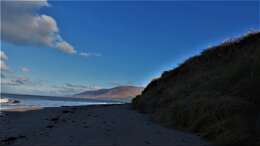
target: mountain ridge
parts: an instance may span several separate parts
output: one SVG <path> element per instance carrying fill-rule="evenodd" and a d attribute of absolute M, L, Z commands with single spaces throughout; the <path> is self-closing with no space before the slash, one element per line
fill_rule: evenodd
<path fill-rule="evenodd" d="M 100 89 L 87 91 L 82 92 L 74 95 L 74 97 L 86 98 L 95 99 L 131 99 L 136 96 L 140 94 L 143 90 L 145 88 L 141 87 L 127 85 L 123 85 L 125 86 L 118 86 L 111 88 Z"/>

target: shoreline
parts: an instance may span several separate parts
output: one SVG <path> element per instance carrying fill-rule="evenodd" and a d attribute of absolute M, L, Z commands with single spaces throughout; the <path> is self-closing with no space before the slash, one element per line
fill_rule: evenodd
<path fill-rule="evenodd" d="M 6 112 L 25 112 L 29 111 L 40 110 L 45 108 L 47 107 L 36 106 L 33 106 L 29 107 L 21 107 L 10 109 L 0 109 L 0 113 L 3 112 L 1 113 Z"/>
<path fill-rule="evenodd" d="M 51 108 L 71 108 L 82 107 L 97 106 L 105 106 L 103 105 L 108 106 L 119 105 L 130 104 L 128 103 L 117 103 L 119 104 L 113 103 L 107 103 L 103 104 L 95 104 L 85 105 L 81 105 L 73 106 L 75 105 L 70 106 L 66 106 L 52 107 L 36 106 L 29 106 L 21 107 L 6 109 L 1 109 L 0 107 L 0 113 L 3 112 L 25 112 L 39 110 Z"/>
<path fill-rule="evenodd" d="M 6 131 L 0 133 L 0 145 L 46 145 L 53 145 L 58 146 L 65 145 L 69 146 L 82 145 L 126 145 L 130 146 L 145 145 L 192 146 L 209 146 L 210 144 L 200 137 L 192 134 L 173 129 L 169 129 L 161 126 L 151 121 L 147 115 L 141 114 L 133 110 L 132 109 L 130 104 L 99 105 L 59 107 L 49 107 L 40 109 L 25 111 L 4 111 L 0 118 L 0 131 Z"/>

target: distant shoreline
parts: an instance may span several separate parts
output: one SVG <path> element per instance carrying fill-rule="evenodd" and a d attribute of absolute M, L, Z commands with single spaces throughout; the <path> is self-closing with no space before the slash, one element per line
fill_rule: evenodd
<path fill-rule="evenodd" d="M 38 110 L 46 108 L 47 107 L 33 106 L 31 107 L 24 107 L 12 109 L 0 109 L 0 112 L 24 112 L 29 111 Z"/>
<path fill-rule="evenodd" d="M 96 98 L 98 99 L 92 98 L 80 97 L 72 96 L 74 95 L 68 96 L 57 96 L 49 95 L 51 96 L 43 95 L 39 95 L 27 94 L 23 94 L 7 93 L 0 93 L 1 97 L 7 95 L 11 95 L 26 96 L 35 96 L 43 98 L 49 97 L 60 98 L 75 99 L 80 99 L 78 100 L 83 99 L 97 101 L 112 101 L 117 102 L 130 103 L 132 98 L 130 100 L 130 98 L 126 100 L 123 99 L 125 98 L 108 98 L 110 97 L 104 98 Z"/>
<path fill-rule="evenodd" d="M 26 111 L 31 109 L 35 109 L 47 107 L 53 107 L 70 106 L 74 106 L 91 105 L 110 104 L 121 104 L 126 103 L 128 102 L 113 100 L 105 100 L 77 98 L 54 97 L 48 96 L 44 97 L 31 95 L 27 95 L 7 94 L 3 94 L 2 93 L 1 98 L 3 98 L 3 103 L 0 104 L 1 111 L 7 110 L 10 111 L 16 111 L 24 110 Z"/>

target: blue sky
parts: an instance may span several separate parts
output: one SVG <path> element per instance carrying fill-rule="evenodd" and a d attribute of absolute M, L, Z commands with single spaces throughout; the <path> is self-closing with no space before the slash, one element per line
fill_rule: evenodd
<path fill-rule="evenodd" d="M 158 77 L 162 71 L 170 69 L 181 63 L 186 59 L 200 52 L 209 46 L 218 44 L 229 38 L 237 37 L 251 30 L 259 30 L 259 1 L 233 1 L 227 2 L 221 1 L 217 2 L 203 1 L 169 1 L 161 2 L 157 1 L 139 2 L 124 2 L 116 1 L 112 2 L 66 1 L 44 1 L 44 4 L 29 4 L 19 5 L 19 9 L 33 9 L 33 11 L 26 11 L 25 13 L 34 17 L 43 16 L 49 16 L 39 18 L 49 22 L 55 21 L 57 26 L 58 32 L 55 26 L 40 28 L 41 25 L 37 26 L 37 31 L 33 31 L 29 28 L 22 26 L 24 19 L 11 19 L 10 15 L 15 14 L 17 10 L 11 10 L 12 6 L 3 9 L 3 30 L 3 38 L 1 41 L 1 49 L 8 58 L 2 61 L 8 66 L 8 70 L 2 70 L 2 79 L 1 86 L 2 92 L 21 93 L 25 94 L 60 95 L 68 95 L 81 91 L 129 84 L 133 85 L 144 86 L 153 78 Z M 52 34 L 51 38 L 55 38 L 52 44 L 42 42 L 42 35 L 32 33 L 39 33 L 37 32 Z M 18 30 L 15 32 L 9 31 L 11 23 Z M 56 45 L 65 42 L 70 45 L 61 46 Z M 16 14 L 15 18 L 24 17 Z M 28 18 L 27 21 L 34 20 Z"/>

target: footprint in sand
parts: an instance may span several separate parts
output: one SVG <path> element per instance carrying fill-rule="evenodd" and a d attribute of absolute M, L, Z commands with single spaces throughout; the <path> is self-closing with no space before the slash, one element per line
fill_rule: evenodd
<path fill-rule="evenodd" d="M 45 127 L 51 129 L 54 128 L 54 125 L 49 125 Z"/>
<path fill-rule="evenodd" d="M 13 143 L 19 139 L 26 138 L 26 136 L 20 135 L 21 136 L 13 137 L 9 137 L 0 141 L 2 142 L 0 144 L 3 143 L 3 144 L 7 144 L 8 145 Z"/>
<path fill-rule="evenodd" d="M 147 144 L 151 144 L 152 143 L 148 141 L 144 141 L 146 145 Z"/>
<path fill-rule="evenodd" d="M 65 114 L 70 113 L 74 113 L 75 111 L 68 110 L 64 110 L 61 112 Z"/>
<path fill-rule="evenodd" d="M 73 140 L 72 141 L 73 137 L 71 136 L 69 136 L 69 142 L 71 143 Z"/>

